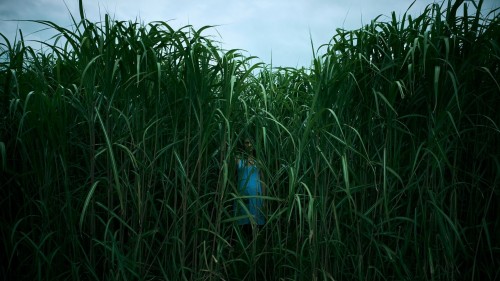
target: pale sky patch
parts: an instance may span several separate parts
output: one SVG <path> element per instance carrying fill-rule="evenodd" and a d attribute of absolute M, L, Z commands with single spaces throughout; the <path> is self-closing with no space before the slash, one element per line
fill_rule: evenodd
<path fill-rule="evenodd" d="M 175 30 L 190 23 L 196 29 L 209 25 L 216 25 L 215 29 L 210 30 L 206 33 L 214 36 L 224 49 L 245 49 L 248 55 L 255 55 L 267 64 L 273 61 L 273 66 L 309 66 L 312 58 L 311 37 L 315 48 L 330 41 L 335 34 L 337 28 L 356 29 L 369 22 L 378 15 L 382 15 L 381 20 L 388 20 L 392 11 L 395 11 L 399 19 L 411 4 L 413 0 L 240 0 L 235 1 L 211 0 L 186 0 L 182 1 L 164 0 L 83 0 L 87 18 L 93 21 L 99 21 L 107 13 L 116 20 L 135 21 L 146 23 L 153 21 L 167 21 Z M 79 20 L 78 0 L 0 0 L 0 32 L 13 41 L 17 28 L 22 30 L 26 40 L 47 40 L 51 35 L 46 32 L 33 32 L 43 27 L 24 22 L 8 21 L 12 20 L 48 20 L 65 27 L 71 27 L 70 12 Z M 420 14 L 428 4 L 442 2 L 435 0 L 417 0 L 409 12 L 415 16 Z M 483 7 L 484 13 L 500 6 L 500 0 L 485 0 Z"/>

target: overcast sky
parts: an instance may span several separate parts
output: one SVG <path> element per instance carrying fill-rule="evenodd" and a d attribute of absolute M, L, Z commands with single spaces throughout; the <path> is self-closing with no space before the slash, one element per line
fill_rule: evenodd
<path fill-rule="evenodd" d="M 395 11 L 399 18 L 407 9 L 414 0 L 230 0 L 184 0 L 180 1 L 166 0 L 83 0 L 87 18 L 96 22 L 108 12 L 116 20 L 137 20 L 144 23 L 155 21 L 168 21 L 171 26 L 177 28 L 190 24 L 197 29 L 206 25 L 218 25 L 210 34 L 218 35 L 224 49 L 244 49 L 251 55 L 257 56 L 266 63 L 273 61 L 273 66 L 309 66 L 312 56 L 310 37 L 316 48 L 321 44 L 328 43 L 337 28 L 354 29 L 359 28 L 378 15 L 390 16 L 391 11 Z M 69 11 L 78 18 L 78 0 L 0 0 L 0 32 L 12 40 L 18 28 L 22 30 L 26 40 L 45 40 L 50 36 L 46 33 L 31 33 L 41 27 L 11 20 L 48 20 L 69 28 L 71 21 Z M 408 13 L 418 15 L 429 4 L 434 2 L 441 3 L 441 0 L 417 0 Z M 485 0 L 483 11 L 489 11 L 500 6 L 500 0 Z"/>

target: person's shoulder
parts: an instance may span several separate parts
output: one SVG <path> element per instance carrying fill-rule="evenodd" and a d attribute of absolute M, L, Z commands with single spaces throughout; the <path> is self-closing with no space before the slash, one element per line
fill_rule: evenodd
<path fill-rule="evenodd" d="M 238 154 L 235 158 L 235 164 L 239 166 L 242 160 L 242 159 Z"/>

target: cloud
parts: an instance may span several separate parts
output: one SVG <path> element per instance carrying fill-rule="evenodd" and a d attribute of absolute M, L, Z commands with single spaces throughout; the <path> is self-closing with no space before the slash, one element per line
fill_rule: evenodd
<path fill-rule="evenodd" d="M 266 62 L 270 62 L 272 52 L 274 64 L 295 66 L 298 64 L 307 66 L 312 58 L 310 39 L 311 37 L 316 48 L 330 40 L 336 32 L 336 28 L 356 29 L 369 22 L 378 15 L 383 15 L 381 19 L 387 19 L 394 10 L 399 18 L 410 6 L 413 0 L 286 0 L 251 0 L 238 1 L 216 0 L 185 0 L 181 1 L 167 0 L 84 0 L 84 7 L 87 18 L 92 21 L 100 21 L 106 12 L 117 20 L 137 20 L 143 23 L 154 21 L 167 21 L 174 29 L 190 24 L 196 29 L 206 25 L 218 25 L 213 29 L 204 32 L 220 39 L 223 48 L 228 49 L 240 48 L 248 50 L 249 54 L 258 56 Z M 0 0 L 0 32 L 12 39 L 18 26 L 22 28 L 26 35 L 42 27 L 22 22 L 4 21 L 8 19 L 36 19 L 49 20 L 68 28 L 71 24 L 70 12 L 79 20 L 78 0 Z M 430 3 L 442 1 L 434 0 L 417 0 L 409 13 L 417 16 Z M 500 6 L 497 0 L 485 0 L 485 10 Z M 43 33 L 35 33 L 29 37 L 43 39 Z"/>

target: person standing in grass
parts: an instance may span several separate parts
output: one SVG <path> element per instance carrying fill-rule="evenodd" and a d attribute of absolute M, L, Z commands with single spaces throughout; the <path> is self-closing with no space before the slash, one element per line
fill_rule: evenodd
<path fill-rule="evenodd" d="M 249 138 L 245 138 L 244 143 L 245 153 L 241 156 L 236 158 L 236 162 L 238 178 L 238 189 L 239 195 L 247 197 L 243 200 L 245 208 L 238 202 L 235 203 L 235 216 L 248 216 L 237 221 L 238 224 L 243 226 L 243 230 L 248 234 L 250 234 L 252 230 L 252 223 L 254 223 L 258 226 L 265 224 L 265 219 L 263 211 L 263 199 L 258 196 L 264 195 L 265 187 L 262 181 L 262 174 L 260 169 L 259 169 L 252 140 Z"/>

